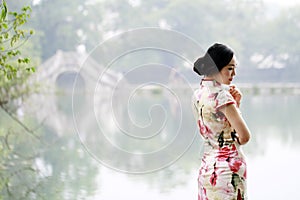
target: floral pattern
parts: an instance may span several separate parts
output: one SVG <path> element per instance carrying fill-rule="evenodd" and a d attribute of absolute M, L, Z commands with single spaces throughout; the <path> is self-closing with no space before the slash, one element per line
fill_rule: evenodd
<path fill-rule="evenodd" d="M 204 153 L 202 157 L 198 179 L 198 200 L 243 200 L 247 199 L 246 190 L 246 163 L 243 154 L 237 141 L 236 132 L 231 126 L 225 116 L 220 110 L 223 106 L 236 103 L 235 101 L 229 92 L 229 86 L 221 84 L 215 81 L 203 80 L 201 83 L 200 88 L 195 91 L 192 99 L 193 109 L 198 125 L 200 133 L 204 141 Z"/>

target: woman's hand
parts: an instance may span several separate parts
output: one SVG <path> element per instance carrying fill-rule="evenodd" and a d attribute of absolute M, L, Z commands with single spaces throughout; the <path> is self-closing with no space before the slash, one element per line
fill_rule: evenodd
<path fill-rule="evenodd" d="M 235 100 L 237 104 L 237 107 L 239 107 L 241 102 L 242 97 L 242 93 L 240 91 L 235 85 L 231 85 L 230 88 L 229 93 L 230 91 L 230 93 L 233 97 Z"/>

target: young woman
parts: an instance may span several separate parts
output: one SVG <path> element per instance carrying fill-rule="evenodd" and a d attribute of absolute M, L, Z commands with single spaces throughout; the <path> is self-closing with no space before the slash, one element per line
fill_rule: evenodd
<path fill-rule="evenodd" d="M 230 85 L 236 73 L 237 60 L 232 49 L 225 45 L 216 43 L 209 48 L 203 57 L 198 58 L 194 65 L 194 71 L 199 75 L 204 77 L 201 81 L 200 87 L 194 93 L 192 101 L 193 110 L 199 127 L 201 136 L 204 140 L 204 153 L 202 157 L 198 180 L 199 187 L 198 196 L 198 200 L 242 200 L 247 199 L 246 188 L 246 164 L 244 156 L 239 146 L 246 144 L 250 138 L 250 132 L 243 118 L 240 113 L 239 108 L 242 96 L 240 91 L 234 86 Z"/>

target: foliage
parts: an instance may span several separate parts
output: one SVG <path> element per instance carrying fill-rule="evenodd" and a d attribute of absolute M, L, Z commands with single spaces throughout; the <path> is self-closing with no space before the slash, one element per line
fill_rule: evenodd
<path fill-rule="evenodd" d="M 21 29 L 20 27 L 25 24 L 30 16 L 31 8 L 30 6 L 26 6 L 22 8 L 20 12 L 14 12 L 8 11 L 6 0 L 2 0 L 1 6 L 0 27 L 0 76 L 4 76 L 9 80 L 17 76 L 17 71 L 25 70 L 34 72 L 36 68 L 29 66 L 30 60 L 29 58 L 21 56 L 21 52 L 19 49 L 28 39 L 33 33 L 33 30 L 29 30 Z"/>
<path fill-rule="evenodd" d="M 30 153 L 24 148 L 22 152 L 17 149 L 25 144 L 30 144 L 31 139 L 37 139 L 37 135 L 32 131 L 19 119 L 18 112 L 25 98 L 32 93 L 34 86 L 27 84 L 28 78 L 35 69 L 30 66 L 30 59 L 27 57 L 22 57 L 22 53 L 21 47 L 33 33 L 33 30 L 28 31 L 19 27 L 23 26 L 26 22 L 32 9 L 28 6 L 23 7 L 19 13 L 9 11 L 6 1 L 2 0 L 0 5 L 1 9 L 0 24 L 0 111 L 0 121 L 1 125 L 0 132 L 0 199 L 10 199 L 19 192 L 22 190 L 14 190 L 19 187 L 25 186 L 26 190 L 21 192 L 25 192 L 21 196 L 26 197 L 35 186 L 35 174 L 36 170 L 33 169 L 32 164 L 33 154 Z M 26 137 L 29 136 L 21 133 L 28 133 L 31 138 Z M 27 147 L 35 147 L 35 145 Z M 17 181 L 18 185 L 14 185 Z M 33 183 L 29 187 L 29 183 Z"/>
<path fill-rule="evenodd" d="M 23 130 L 16 124 L 14 124 L 14 127 L 9 130 L 3 129 L 1 127 L 0 134 L 0 150 L 1 148 L 0 155 L 1 156 L 0 163 L 0 198 L 2 197 L 5 199 L 28 199 L 28 195 L 30 195 L 35 189 L 40 184 L 38 179 L 36 179 L 37 170 L 32 166 L 35 156 L 31 151 L 35 148 L 39 148 L 38 143 L 32 138 L 28 138 L 26 134 L 20 134 Z M 13 120 L 10 120 L 5 123 L 12 125 Z M 23 146 L 27 148 L 19 149 Z M 3 111 L 1 111 L 3 117 Z M 3 118 L 0 120 L 3 122 Z"/>
<path fill-rule="evenodd" d="M 69 136 L 59 138 L 55 136 L 51 128 L 36 124 L 35 119 L 27 120 L 27 126 L 36 127 L 34 132 L 40 136 L 37 138 L 23 132 L 27 132 L 20 124 L 15 121 L 3 118 L 5 115 L 0 109 L 0 121 L 12 127 L 9 131 L 0 128 L 0 198 L 17 200 L 34 199 L 49 199 L 54 200 L 65 199 L 65 191 L 71 191 L 69 195 L 70 199 L 80 199 L 85 198 L 85 195 L 90 195 L 95 188 L 94 175 L 98 173 L 95 164 L 91 163 L 89 158 L 81 148 L 81 144 L 74 138 L 71 140 Z M 78 189 L 73 191 L 73 187 Z"/>

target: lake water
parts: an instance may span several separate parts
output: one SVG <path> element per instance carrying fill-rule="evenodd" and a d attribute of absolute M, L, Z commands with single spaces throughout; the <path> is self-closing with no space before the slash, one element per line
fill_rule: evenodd
<path fill-rule="evenodd" d="M 39 152 L 38 156 L 34 159 L 33 164 L 38 171 L 38 175 L 34 180 L 40 183 L 34 193 L 28 196 L 33 199 L 39 199 L 38 193 L 45 199 L 94 199 L 113 200 L 120 199 L 141 200 L 166 200 L 197 199 L 197 180 L 202 148 L 202 141 L 199 135 L 191 110 L 190 103 L 191 91 L 178 91 L 164 88 L 160 90 L 137 90 L 129 95 L 121 92 L 112 93 L 110 98 L 86 98 L 74 100 L 73 114 L 68 100 L 60 97 L 56 99 L 55 110 L 50 106 L 44 105 L 40 107 L 49 111 L 39 116 L 43 126 L 40 130 L 46 145 L 33 145 L 36 149 L 30 148 L 31 143 L 25 143 L 25 148 L 32 152 Z M 241 110 L 252 132 L 251 141 L 243 147 L 248 163 L 248 194 L 250 200 L 263 200 L 300 199 L 298 164 L 300 164 L 300 136 L 299 109 L 300 95 L 258 95 L 244 94 Z M 23 189 L 15 186 L 16 191 Z"/>
<path fill-rule="evenodd" d="M 300 180 L 300 176 L 297 170 L 300 163 L 300 149 L 299 145 L 300 138 L 297 131 L 300 127 L 299 122 L 299 109 L 298 105 L 300 98 L 299 96 L 282 96 L 278 95 L 264 96 L 249 96 L 245 95 L 243 103 L 242 112 L 252 132 L 252 138 L 249 144 L 243 147 L 248 160 L 248 191 L 249 199 L 261 200 L 270 199 L 274 200 L 289 199 L 300 199 L 298 180 Z M 169 167 L 150 174 L 132 175 L 117 172 L 108 168 L 102 168 L 104 176 L 99 177 L 97 180 L 102 189 L 97 190 L 96 195 L 100 199 L 159 199 L 163 200 L 186 199 L 197 199 L 197 180 L 199 162 L 202 144 L 201 138 L 197 136 L 189 150 L 175 163 Z M 186 127 L 186 134 L 190 134 L 194 133 L 194 126 Z M 194 122 L 192 118 L 186 112 L 184 117 Z"/>

